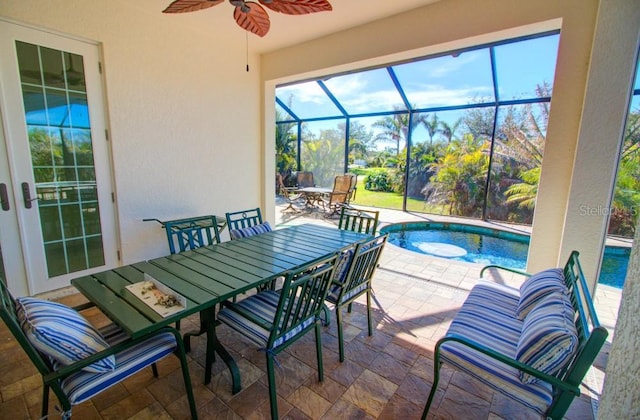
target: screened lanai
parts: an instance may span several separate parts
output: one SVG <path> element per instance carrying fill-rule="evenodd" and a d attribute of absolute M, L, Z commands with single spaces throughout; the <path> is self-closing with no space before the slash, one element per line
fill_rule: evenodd
<path fill-rule="evenodd" d="M 393 193 L 397 196 L 393 201 L 381 194 L 361 194 L 363 204 L 412 211 L 455 215 L 530 224 L 544 147 L 560 32 L 554 31 L 419 58 L 382 67 L 371 68 L 278 86 L 276 90 L 276 128 L 277 171 L 284 175 L 297 170 L 313 171 L 317 185 L 330 187 L 335 175 L 352 171 L 359 175 L 359 191 Z"/>
<path fill-rule="evenodd" d="M 557 30 L 540 33 L 407 60 L 382 66 L 287 83 L 276 87 L 276 171 L 286 178 L 292 172 L 300 170 L 313 172 L 316 184 L 330 188 L 336 175 L 348 172 L 358 174 L 358 204 L 416 212 L 467 217 L 530 225 L 532 221 L 542 165 L 560 34 Z M 629 177 L 622 173 L 618 180 L 609 233 L 633 238 L 634 226 L 634 197 L 638 195 L 637 186 L 628 185 Z M 628 125 L 621 156 L 632 164 L 637 161 L 638 89 L 638 77 L 631 103 Z"/>

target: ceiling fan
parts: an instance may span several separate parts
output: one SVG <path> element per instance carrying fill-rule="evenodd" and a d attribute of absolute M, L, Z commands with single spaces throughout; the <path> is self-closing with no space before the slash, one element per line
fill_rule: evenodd
<path fill-rule="evenodd" d="M 332 7 L 328 0 L 258 0 L 260 4 L 253 1 L 237 0 L 228 0 L 234 7 L 234 11 L 233 15 L 238 25 L 242 28 L 261 37 L 265 36 L 268 32 L 270 27 L 270 21 L 267 13 L 261 4 L 274 11 L 290 15 L 300 15 L 332 10 Z M 162 13 L 180 13 L 198 11 L 214 6 L 223 2 L 225 0 L 174 0 Z"/>

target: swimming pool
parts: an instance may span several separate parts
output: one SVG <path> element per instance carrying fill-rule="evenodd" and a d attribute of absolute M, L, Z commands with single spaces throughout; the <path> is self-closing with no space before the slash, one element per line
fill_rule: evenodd
<path fill-rule="evenodd" d="M 427 222 L 411 222 L 388 225 L 382 228 L 380 233 L 389 233 L 389 242 L 406 249 L 416 252 L 458 260 L 483 264 L 497 264 L 519 269 L 525 269 L 526 265 L 529 242 L 529 235 L 510 232 L 484 227 L 455 223 Z M 630 254 L 630 248 L 606 246 L 599 279 L 599 283 L 619 288 L 623 286 Z"/>

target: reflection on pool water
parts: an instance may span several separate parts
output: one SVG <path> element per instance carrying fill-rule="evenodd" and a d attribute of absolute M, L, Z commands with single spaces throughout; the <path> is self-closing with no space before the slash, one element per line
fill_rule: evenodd
<path fill-rule="evenodd" d="M 519 269 L 524 269 L 526 265 L 529 242 L 529 236 L 525 234 L 520 234 L 482 227 L 451 223 L 420 222 L 416 223 L 403 223 L 390 225 L 381 229 L 381 233 L 389 233 L 389 242 L 406 249 L 417 252 L 449 258 L 455 260 L 486 264 L 496 264 Z M 625 277 L 631 248 L 612 247 L 606 246 L 599 279 L 599 283 L 622 289 Z M 463 250 L 455 253 L 455 248 Z"/>

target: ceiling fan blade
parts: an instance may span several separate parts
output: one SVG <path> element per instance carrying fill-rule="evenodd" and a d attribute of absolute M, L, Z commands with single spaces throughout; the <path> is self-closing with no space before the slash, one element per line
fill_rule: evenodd
<path fill-rule="evenodd" d="M 216 5 L 223 2 L 225 0 L 174 0 L 162 13 L 179 13 L 192 12 L 202 10 Z"/>
<path fill-rule="evenodd" d="M 300 15 L 332 10 L 331 4 L 326 0 L 259 0 L 263 5 L 274 11 L 290 15 Z"/>
<path fill-rule="evenodd" d="M 265 36 L 268 32 L 270 28 L 270 22 L 269 17 L 265 10 L 258 4 L 253 2 L 245 2 L 243 6 L 235 7 L 234 13 L 234 17 L 237 23 L 240 27 L 261 37 Z M 243 9 L 248 10 L 246 13 Z"/>

